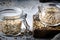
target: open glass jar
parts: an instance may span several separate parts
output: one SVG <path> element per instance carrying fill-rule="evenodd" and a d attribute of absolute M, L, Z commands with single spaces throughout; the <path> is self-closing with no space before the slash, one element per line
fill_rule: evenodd
<path fill-rule="evenodd" d="M 49 26 L 56 26 L 60 24 L 60 5 L 57 4 L 59 3 L 45 3 L 44 5 L 44 3 L 38 8 L 39 10 L 39 18 L 42 23 L 46 26 L 48 25 Z"/>
<path fill-rule="evenodd" d="M 25 25 L 25 26 L 29 24 L 25 24 L 27 23 L 25 18 L 27 18 L 25 16 L 27 15 L 23 15 L 23 11 L 19 8 L 9 8 L 11 9 L 7 8 L 9 9 L 4 9 L 0 11 L 1 15 L 0 16 L 0 20 L 2 23 L 2 32 L 5 36 L 6 35 L 16 36 L 21 34 L 21 29 L 22 25 L 21 27 L 22 23 L 23 21 Z M 24 20 L 25 20 L 25 21 L 24 22 Z"/>
<path fill-rule="evenodd" d="M 53 38 L 56 34 L 60 33 L 60 5 L 57 5 L 60 3 L 49 2 L 51 3 L 40 3 L 40 5 L 38 7 L 38 12 L 34 15 L 33 16 L 33 36 L 36 38 Z M 36 34 L 37 34 L 37 35 L 36 36 Z"/>

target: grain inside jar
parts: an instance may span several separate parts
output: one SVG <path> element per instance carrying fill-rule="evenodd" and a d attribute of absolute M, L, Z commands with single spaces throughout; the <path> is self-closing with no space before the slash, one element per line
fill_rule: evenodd
<path fill-rule="evenodd" d="M 59 8 L 55 7 L 49 7 L 47 8 L 46 8 L 43 10 L 44 12 L 39 13 L 39 18 L 41 21 L 50 25 L 52 25 L 60 23 L 60 15 L 59 17 L 60 13 Z"/>
<path fill-rule="evenodd" d="M 2 32 L 7 35 L 15 35 L 19 33 L 20 33 L 21 29 L 21 27 L 22 21 L 17 17 L 5 17 L 3 20 L 2 28 L 3 26 Z M 12 18 L 12 19 L 11 20 L 11 18 Z"/>

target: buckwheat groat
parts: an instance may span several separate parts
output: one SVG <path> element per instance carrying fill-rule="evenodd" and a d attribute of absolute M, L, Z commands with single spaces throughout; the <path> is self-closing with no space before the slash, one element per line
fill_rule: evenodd
<path fill-rule="evenodd" d="M 42 22 L 52 25 L 60 23 L 59 15 L 60 15 L 59 9 L 55 7 L 51 7 L 49 8 L 45 8 L 44 12 L 39 13 L 39 17 Z"/>
<path fill-rule="evenodd" d="M 21 28 L 21 23 L 23 23 L 19 20 L 21 19 L 6 19 L 4 20 L 2 26 L 3 24 L 2 28 L 3 26 L 2 32 L 8 35 L 15 35 L 19 33 Z"/>

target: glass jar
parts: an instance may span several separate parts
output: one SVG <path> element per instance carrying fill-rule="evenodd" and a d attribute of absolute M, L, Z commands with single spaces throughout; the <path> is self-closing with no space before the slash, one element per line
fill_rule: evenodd
<path fill-rule="evenodd" d="M 23 11 L 19 8 L 7 8 L 9 9 L 4 9 L 0 11 L 1 15 L 0 13 L 0 20 L 2 23 L 1 27 L 2 25 L 2 33 L 5 35 L 7 35 L 16 36 L 21 34 L 21 32 L 22 23 L 23 21 L 25 26 L 29 25 L 25 23 L 27 23 L 25 18 L 27 18 L 25 16 L 27 15 L 23 15 Z M 25 21 L 24 22 L 24 20 L 25 20 Z"/>
<path fill-rule="evenodd" d="M 56 26 L 60 24 L 60 5 L 57 4 L 59 3 L 42 3 L 42 4 L 39 8 L 38 6 L 39 11 L 38 15 L 39 13 L 39 18 L 42 23 L 46 26 Z"/>
<path fill-rule="evenodd" d="M 40 3 L 40 5 L 38 7 L 38 12 L 34 15 L 33 16 L 33 37 L 38 38 L 53 38 L 56 34 L 60 33 L 60 6 L 58 4 L 60 3 Z M 37 35 L 36 36 L 36 34 L 37 34 Z"/>

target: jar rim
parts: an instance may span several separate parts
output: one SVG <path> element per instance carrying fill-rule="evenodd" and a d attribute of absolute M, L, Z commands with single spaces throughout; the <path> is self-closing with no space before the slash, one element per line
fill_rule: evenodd
<path fill-rule="evenodd" d="M 11 8 L 7 8 L 0 11 L 1 16 L 15 16 L 23 14 L 22 13 L 22 9 L 15 7 L 13 8 L 12 6 Z"/>

